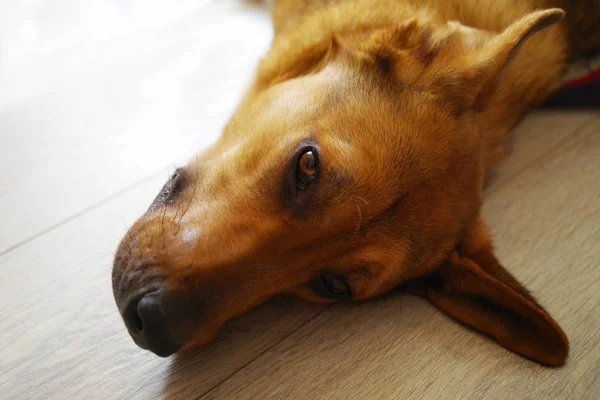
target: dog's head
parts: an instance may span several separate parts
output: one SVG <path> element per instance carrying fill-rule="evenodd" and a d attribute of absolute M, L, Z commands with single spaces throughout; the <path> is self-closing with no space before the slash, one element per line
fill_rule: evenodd
<path fill-rule="evenodd" d="M 419 288 L 440 309 L 490 335 L 510 349 L 548 365 L 562 365 L 568 353 L 568 341 L 559 327 L 522 287 L 496 262 L 484 225 L 479 216 L 483 174 L 481 138 L 477 130 L 476 110 L 485 107 L 495 88 L 497 76 L 526 37 L 563 16 L 561 11 L 551 10 L 528 15 L 498 35 L 469 30 L 457 24 L 438 26 L 416 20 L 394 27 L 332 40 L 306 52 L 306 57 L 289 61 L 292 67 L 282 70 L 265 59 L 254 86 L 226 127 L 221 138 L 171 177 L 145 215 L 134 224 L 119 246 L 113 269 L 113 287 L 117 303 L 135 343 L 162 356 L 208 342 L 225 322 L 279 293 L 293 293 L 309 301 L 364 300 L 387 291 L 406 281 L 419 282 Z"/>

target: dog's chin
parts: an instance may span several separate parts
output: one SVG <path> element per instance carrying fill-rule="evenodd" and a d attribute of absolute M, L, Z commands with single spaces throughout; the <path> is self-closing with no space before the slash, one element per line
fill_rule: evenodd
<path fill-rule="evenodd" d="M 197 352 L 210 345 L 214 341 L 217 336 L 217 334 L 220 330 L 220 328 L 215 328 L 217 329 L 205 330 L 199 332 L 190 339 L 185 342 L 177 352 L 177 354 L 185 355 L 189 355 Z"/>
<path fill-rule="evenodd" d="M 142 349 L 150 352 L 160 357 L 166 358 L 178 352 L 182 349 L 182 345 L 176 342 L 172 342 L 166 343 L 159 345 L 155 345 L 151 346 L 143 341 L 141 341 L 134 336 L 132 336 L 134 342 L 138 347 Z"/>
<path fill-rule="evenodd" d="M 180 349 L 159 349 L 161 350 L 153 349 L 154 350 L 145 349 L 160 357 L 165 358 L 169 357 L 176 353 L 180 351 Z"/>
<path fill-rule="evenodd" d="M 216 335 L 208 337 L 204 335 L 199 335 L 200 337 L 191 340 L 179 345 L 157 348 L 150 348 L 143 343 L 139 343 L 133 339 L 137 346 L 160 357 L 165 358 L 175 355 L 187 355 L 195 353 L 208 346 L 212 342 Z"/>

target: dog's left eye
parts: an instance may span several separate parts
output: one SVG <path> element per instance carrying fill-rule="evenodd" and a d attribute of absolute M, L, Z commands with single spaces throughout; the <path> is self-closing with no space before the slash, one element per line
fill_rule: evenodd
<path fill-rule="evenodd" d="M 298 160 L 297 171 L 297 183 L 299 191 L 306 190 L 312 181 L 314 181 L 317 175 L 318 169 L 318 162 L 317 155 L 315 150 L 310 149 L 305 152 L 301 154 Z"/>
<path fill-rule="evenodd" d="M 352 292 L 346 281 L 341 277 L 330 275 L 321 275 L 308 283 L 308 285 L 313 291 L 317 295 L 325 299 L 340 300 L 347 299 L 352 297 Z"/>
<path fill-rule="evenodd" d="M 336 296 L 344 297 L 351 294 L 348 285 L 345 281 L 340 278 L 332 276 L 326 275 L 321 278 L 323 281 L 325 286 L 330 293 Z"/>

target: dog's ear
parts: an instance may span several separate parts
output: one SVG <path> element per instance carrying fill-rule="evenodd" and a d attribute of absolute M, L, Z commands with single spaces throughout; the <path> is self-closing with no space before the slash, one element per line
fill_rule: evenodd
<path fill-rule="evenodd" d="M 316 73 L 326 66 L 328 62 L 334 59 L 340 47 L 337 37 L 335 35 L 305 46 L 291 47 L 288 40 L 274 41 L 272 45 L 272 49 L 261 61 L 258 68 L 255 85 L 257 87 L 266 87 L 284 81 L 302 76 L 311 73 Z"/>
<path fill-rule="evenodd" d="M 460 111 L 470 109 L 483 110 L 488 105 L 490 96 L 496 91 L 501 71 L 508 65 L 522 45 L 535 33 L 548 27 L 561 20 L 565 14 L 561 9 L 556 8 L 532 12 L 516 21 L 501 32 L 496 33 L 466 26 L 454 21 L 443 24 L 436 23 L 423 16 L 417 16 L 392 28 L 383 28 L 372 32 L 367 40 L 360 40 L 355 46 L 349 46 L 354 57 L 369 64 L 375 64 L 384 74 L 393 75 L 401 83 L 429 89 L 447 98 Z"/>
<path fill-rule="evenodd" d="M 505 269 L 501 266 L 494 255 L 486 228 L 479 218 L 469 231 L 459 249 L 452 253 L 448 260 L 426 280 L 425 295 L 436 306 L 454 319 L 486 334 L 508 349 L 545 365 L 557 367 L 565 363 L 569 350 L 568 339 L 560 327 L 519 282 Z"/>
<path fill-rule="evenodd" d="M 446 43 L 447 47 L 437 59 L 435 71 L 439 75 L 434 85 L 462 102 L 465 107 L 471 107 L 481 110 L 485 109 L 491 96 L 497 88 L 500 73 L 508 65 L 525 42 L 534 34 L 560 21 L 566 14 L 560 9 L 548 9 L 530 13 L 515 22 L 498 34 L 494 35 L 489 32 L 466 27 L 457 22 L 449 22 L 449 28 L 453 31 Z"/>

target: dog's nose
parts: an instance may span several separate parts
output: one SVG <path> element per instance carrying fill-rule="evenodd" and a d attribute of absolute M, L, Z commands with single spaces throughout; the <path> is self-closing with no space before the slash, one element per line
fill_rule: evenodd
<path fill-rule="evenodd" d="M 123 318 L 128 329 L 135 342 L 141 347 L 151 351 L 162 357 L 167 357 L 179 350 L 181 346 L 178 342 L 170 333 L 169 325 L 167 317 L 164 311 L 162 291 L 156 290 L 144 294 L 140 297 L 134 298 L 126 307 L 123 313 Z"/>

